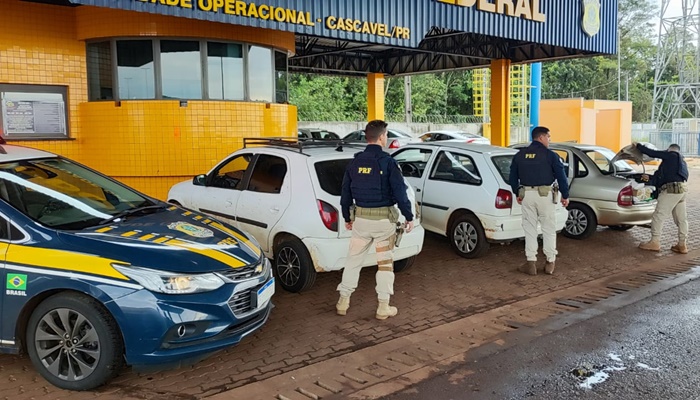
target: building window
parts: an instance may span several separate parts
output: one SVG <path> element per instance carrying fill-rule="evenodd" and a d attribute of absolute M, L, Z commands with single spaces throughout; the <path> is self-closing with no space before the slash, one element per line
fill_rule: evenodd
<path fill-rule="evenodd" d="M 287 103 L 288 99 L 288 80 L 287 57 L 286 53 L 275 51 L 275 101 L 278 103 Z"/>
<path fill-rule="evenodd" d="M 286 53 L 255 45 L 198 40 L 150 39 L 114 39 L 107 41 L 90 42 L 86 45 L 89 101 L 109 100 L 194 99 L 254 101 L 286 103 L 288 99 L 288 74 Z"/>
<path fill-rule="evenodd" d="M 273 83 L 272 79 L 273 75 L 272 64 L 272 50 L 257 46 L 249 46 L 248 59 L 249 92 L 251 101 L 260 101 L 273 102 Z"/>
<path fill-rule="evenodd" d="M 7 139 L 52 139 L 68 137 L 68 122 L 67 88 L 63 86 L 29 85 L 6 85 L 0 84 L 0 133 Z"/>
<path fill-rule="evenodd" d="M 117 43 L 117 72 L 119 88 L 119 95 L 120 99 L 151 99 L 155 98 L 155 79 L 154 66 L 153 43 L 151 40 L 119 40 Z"/>
<path fill-rule="evenodd" d="M 245 100 L 244 81 L 243 45 L 228 43 L 209 42 L 207 43 L 208 91 L 209 99 L 226 100 Z"/>
<path fill-rule="evenodd" d="M 200 46 L 199 41 L 186 41 L 162 40 L 160 43 L 161 71 L 162 83 L 162 97 L 165 99 L 202 99 L 202 80 Z"/>
<path fill-rule="evenodd" d="M 110 100 L 114 98 L 113 72 L 111 46 L 109 41 L 93 43 L 87 44 L 87 66 L 88 80 L 89 84 L 88 91 L 89 101 L 99 100 Z"/>

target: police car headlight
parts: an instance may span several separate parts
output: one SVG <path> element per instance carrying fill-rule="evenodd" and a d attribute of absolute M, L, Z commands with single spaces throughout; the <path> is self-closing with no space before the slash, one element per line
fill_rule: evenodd
<path fill-rule="evenodd" d="M 224 281 L 216 275 L 212 273 L 202 274 L 179 274 L 151 269 L 124 265 L 112 264 L 114 268 L 126 276 L 142 285 L 147 290 L 159 293 L 170 294 L 191 294 L 212 291 L 217 289 L 224 285 Z"/>

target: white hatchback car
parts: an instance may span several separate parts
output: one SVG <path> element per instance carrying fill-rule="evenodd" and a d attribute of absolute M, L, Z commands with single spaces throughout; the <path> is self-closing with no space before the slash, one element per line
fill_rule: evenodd
<path fill-rule="evenodd" d="M 311 140 L 298 142 L 294 139 L 244 139 L 244 148 L 231 154 L 208 173 L 172 186 L 167 201 L 223 219 L 254 236 L 267 256 L 273 260 L 273 268 L 280 284 L 287 291 L 298 292 L 312 287 L 318 272 L 339 270 L 343 268 L 348 250 L 351 231 L 346 230 L 340 212 L 340 196 L 343 177 L 347 165 L 364 146 L 336 141 Z M 397 273 L 410 267 L 423 246 L 424 232 L 418 217 L 414 219 L 415 228 L 411 233 L 403 235 L 400 246 L 394 249 L 394 268 Z M 365 266 L 376 265 L 376 254 L 373 247 L 364 261 Z M 415 205 L 415 194 L 408 184 L 409 197 Z"/>
<path fill-rule="evenodd" d="M 421 223 L 425 229 L 448 237 L 454 252 L 466 258 L 477 258 L 486 252 L 490 243 L 510 242 L 524 237 L 521 220 L 522 216 L 521 206 L 513 200 L 514 196 L 508 183 L 511 163 L 516 150 L 488 145 L 441 141 L 436 143 L 410 144 L 393 153 L 392 157 L 397 160 L 407 181 L 413 186 L 421 211 Z M 567 210 L 559 203 L 556 207 L 557 232 L 563 229 L 567 220 Z"/>

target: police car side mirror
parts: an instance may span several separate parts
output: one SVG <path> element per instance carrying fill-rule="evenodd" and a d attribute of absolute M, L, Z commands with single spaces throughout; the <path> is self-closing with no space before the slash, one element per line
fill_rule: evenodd
<path fill-rule="evenodd" d="M 198 186 L 206 186 L 206 175 L 202 174 L 200 175 L 198 175 L 193 178 L 193 185 Z"/>

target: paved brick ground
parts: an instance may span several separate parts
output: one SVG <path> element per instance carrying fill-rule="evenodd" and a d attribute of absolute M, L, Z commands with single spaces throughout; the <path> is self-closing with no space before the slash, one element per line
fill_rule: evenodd
<path fill-rule="evenodd" d="M 395 338 L 444 324 L 483 311 L 620 272 L 652 258 L 673 256 L 669 249 L 676 239 L 675 226 L 669 220 L 665 226 L 662 252 L 655 254 L 638 250 L 636 246 L 649 237 L 649 229 L 638 227 L 626 232 L 616 232 L 602 228 L 592 237 L 584 241 L 574 241 L 560 236 L 558 240 L 559 255 L 557 275 L 530 277 L 513 271 L 524 259 L 524 244 L 520 241 L 507 246 L 493 246 L 485 258 L 477 260 L 466 260 L 454 255 L 445 239 L 428 233 L 424 248 L 413 269 L 396 277 L 394 303 L 401 310 L 397 317 L 381 322 L 373 318 L 377 300 L 373 289 L 374 271 L 367 269 L 362 275 L 359 287 L 352 299 L 351 309 L 346 317 L 336 317 L 334 307 L 337 296 L 335 288 L 340 278 L 340 273 L 320 274 L 311 293 L 293 294 L 279 290 L 275 297 L 276 306 L 268 324 L 256 334 L 247 338 L 238 346 L 215 355 L 191 367 L 158 373 L 140 374 L 126 371 L 109 385 L 95 392 L 77 393 L 62 391 L 50 385 L 37 374 L 26 357 L 0 355 L 0 386 L 6 399 L 114 398 L 165 399 L 191 399 L 204 397 Z M 696 249 L 700 247 L 700 185 L 696 183 L 691 189 L 688 214 L 690 222 L 689 248 Z M 690 182 L 700 181 L 700 168 L 693 168 Z"/>

